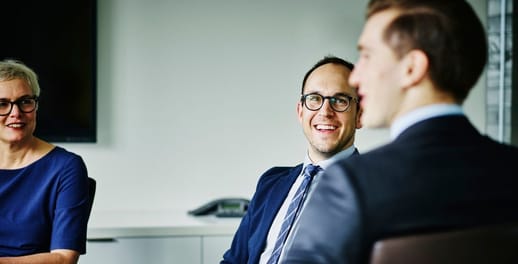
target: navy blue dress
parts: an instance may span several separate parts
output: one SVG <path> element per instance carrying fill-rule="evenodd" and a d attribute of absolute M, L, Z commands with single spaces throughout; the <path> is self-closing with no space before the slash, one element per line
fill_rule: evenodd
<path fill-rule="evenodd" d="M 88 199 L 88 179 L 86 166 L 81 157 L 62 148 L 56 147 L 38 160 L 27 166 L 19 169 L 0 169 L 0 256 L 20 256 L 46 252 L 55 249 L 68 249 L 77 251 L 84 255 L 86 246 L 86 233 L 89 214 Z"/>

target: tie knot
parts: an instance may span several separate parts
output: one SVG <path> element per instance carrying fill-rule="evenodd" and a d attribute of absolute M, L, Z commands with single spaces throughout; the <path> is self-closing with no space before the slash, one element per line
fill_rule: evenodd
<path fill-rule="evenodd" d="M 305 171 L 304 175 L 312 177 L 312 176 L 316 175 L 321 168 L 320 166 L 311 164 L 308 164 L 305 169 Z"/>

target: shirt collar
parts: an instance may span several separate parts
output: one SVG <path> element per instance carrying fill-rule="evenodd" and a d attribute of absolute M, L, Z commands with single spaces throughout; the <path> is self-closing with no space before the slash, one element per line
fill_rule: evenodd
<path fill-rule="evenodd" d="M 330 158 L 329 159 L 323 160 L 313 165 L 317 165 L 319 166 L 323 169 L 325 170 L 330 164 L 339 159 L 346 158 L 352 155 L 356 149 L 356 148 L 353 143 L 353 145 L 344 150 L 341 151 Z M 309 157 L 308 153 L 307 152 L 304 161 L 303 169 L 309 164 L 313 164 Z"/>
<path fill-rule="evenodd" d="M 396 119 L 393 123 L 390 128 L 390 138 L 393 140 L 399 135 L 406 129 L 412 125 L 423 120 L 439 116 L 454 115 L 464 115 L 463 111 L 460 105 L 454 104 L 437 104 L 418 108 Z"/>

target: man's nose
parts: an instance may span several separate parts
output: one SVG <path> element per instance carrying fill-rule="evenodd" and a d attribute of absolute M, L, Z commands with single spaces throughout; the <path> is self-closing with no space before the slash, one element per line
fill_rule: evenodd
<path fill-rule="evenodd" d="M 331 102 L 328 98 L 324 99 L 322 107 L 319 109 L 319 113 L 326 114 L 324 115 L 332 114 L 334 111 L 331 105 Z"/>

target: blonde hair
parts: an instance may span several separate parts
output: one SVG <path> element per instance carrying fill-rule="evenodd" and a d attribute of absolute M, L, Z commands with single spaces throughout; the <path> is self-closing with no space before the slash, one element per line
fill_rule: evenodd
<path fill-rule="evenodd" d="M 37 76 L 35 72 L 20 61 L 11 59 L 7 59 L 0 62 L 0 81 L 7 81 L 15 79 L 21 79 L 27 82 L 33 93 L 33 95 L 38 96 L 40 95 L 40 89 Z"/>

